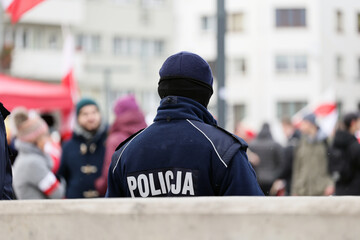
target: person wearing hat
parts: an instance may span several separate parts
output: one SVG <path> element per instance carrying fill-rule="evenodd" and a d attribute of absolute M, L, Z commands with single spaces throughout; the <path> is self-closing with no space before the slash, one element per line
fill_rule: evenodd
<path fill-rule="evenodd" d="M 360 130 L 360 115 L 354 111 L 349 113 L 345 114 L 342 120 L 342 126 L 336 131 L 334 139 L 331 148 L 333 155 L 337 151 L 339 151 L 339 156 L 341 157 L 334 159 L 338 162 L 330 161 L 333 166 L 331 170 L 338 171 L 339 176 L 336 182 L 335 195 L 360 195 L 360 144 L 355 136 L 356 132 Z"/>
<path fill-rule="evenodd" d="M 111 158 L 117 147 L 121 142 L 125 140 L 133 134 L 146 127 L 147 126 L 144 115 L 140 109 L 137 103 L 134 95 L 126 95 L 119 98 L 115 101 L 113 111 L 115 115 L 115 120 L 110 128 L 106 142 L 106 150 L 102 173 L 102 175 L 95 181 L 95 186 L 101 197 L 105 195 L 107 188 L 108 170 L 111 163 Z"/>
<path fill-rule="evenodd" d="M 328 170 L 328 146 L 326 137 L 317 124 L 315 115 L 312 113 L 303 117 L 300 127 L 301 137 L 297 145 L 294 150 L 293 171 L 291 185 L 291 194 L 297 196 L 315 196 L 332 195 L 334 192 L 334 184 Z"/>
<path fill-rule="evenodd" d="M 0 101 L 0 200 L 10 200 L 14 198 L 14 194 L 12 186 L 12 172 L 10 160 L 9 156 L 9 152 L 6 135 L 6 130 L 4 122 L 6 118 L 10 113 L 3 105 Z"/>
<path fill-rule="evenodd" d="M 63 176 L 67 183 L 66 194 L 66 198 L 89 198 L 98 197 L 99 193 L 95 188 L 95 181 L 101 174 L 105 152 L 105 142 L 107 135 L 107 128 L 106 123 L 102 121 L 100 111 L 98 105 L 93 99 L 87 98 L 83 98 L 76 104 L 76 122 L 71 139 L 63 144 L 60 167 L 58 173 L 59 175 Z"/>
<path fill-rule="evenodd" d="M 33 116 L 29 115 L 26 109 L 18 108 L 13 111 L 13 117 L 17 131 L 16 135 L 15 146 L 18 152 L 13 168 L 13 185 L 17 199 L 58 199 L 64 197 L 65 189 L 65 182 L 58 179 L 51 170 L 53 167 L 53 162 L 50 156 L 45 151 L 45 146 L 50 140 L 49 130 L 46 122 L 37 115 Z"/>
<path fill-rule="evenodd" d="M 168 57 L 160 69 L 160 80 L 158 84 L 158 92 L 161 99 L 153 124 L 130 137 L 119 145 L 113 156 L 108 176 L 108 182 L 107 197 L 147 197 L 170 196 L 212 196 L 235 195 L 263 195 L 257 182 L 255 173 L 246 156 L 247 143 L 241 139 L 217 126 L 217 122 L 206 109 L 213 91 L 213 79 L 211 70 L 207 62 L 198 55 L 188 52 L 181 52 Z"/>

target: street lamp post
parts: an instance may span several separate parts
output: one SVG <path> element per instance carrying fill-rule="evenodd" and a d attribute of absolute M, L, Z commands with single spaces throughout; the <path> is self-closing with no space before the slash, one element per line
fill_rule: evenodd
<path fill-rule="evenodd" d="M 217 52 L 216 71 L 217 83 L 218 81 L 217 90 L 218 95 L 217 99 L 218 123 L 220 127 L 225 127 L 226 104 L 225 99 L 225 44 L 226 22 L 226 16 L 224 0 L 217 0 Z"/>
<path fill-rule="evenodd" d="M 111 103 L 112 77 L 113 73 L 119 72 L 121 73 L 128 72 L 129 69 L 125 66 L 86 66 L 86 71 L 91 72 L 98 72 L 102 73 L 103 77 L 103 88 L 102 86 L 103 93 L 102 93 L 105 106 L 104 112 L 106 121 L 110 121 L 111 109 L 112 109 L 110 105 Z"/>

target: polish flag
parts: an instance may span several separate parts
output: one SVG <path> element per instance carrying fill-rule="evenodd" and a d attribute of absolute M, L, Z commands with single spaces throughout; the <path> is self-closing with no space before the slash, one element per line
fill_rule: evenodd
<path fill-rule="evenodd" d="M 67 33 L 65 38 L 63 50 L 63 72 L 62 85 L 64 86 L 70 91 L 73 102 L 74 103 L 78 102 L 79 96 L 79 90 L 76 82 L 74 78 L 74 66 L 75 52 L 75 48 L 74 37 L 69 33 Z"/>
<path fill-rule="evenodd" d="M 331 136 L 333 134 L 338 118 L 338 113 L 336 103 L 329 102 L 331 103 L 323 103 L 317 106 L 314 110 L 319 126 L 322 130 L 327 136 Z"/>
<path fill-rule="evenodd" d="M 313 113 L 315 114 L 317 123 L 320 128 L 327 136 L 331 136 L 332 135 L 336 125 L 338 118 L 338 113 L 336 105 L 336 103 L 332 102 L 322 102 L 312 107 L 308 106 L 305 107 L 298 112 L 293 116 L 292 120 L 295 126 L 299 126 L 304 116 L 308 114 Z"/>
<path fill-rule="evenodd" d="M 5 10 L 11 17 L 11 21 L 14 25 L 20 19 L 22 15 L 40 3 L 44 1 L 45 0 L 1 0 L 3 6 Z"/>
<path fill-rule="evenodd" d="M 78 86 L 76 81 L 74 77 L 74 70 L 75 48 L 75 44 L 73 35 L 69 33 L 64 34 L 65 36 L 63 51 L 63 73 L 62 84 L 69 92 L 71 96 L 73 104 L 75 105 L 79 99 L 80 95 Z M 71 137 L 71 133 L 74 125 L 74 119 L 75 114 L 74 109 L 71 111 L 67 111 L 62 113 L 62 127 L 61 131 L 63 140 L 69 139 Z"/>

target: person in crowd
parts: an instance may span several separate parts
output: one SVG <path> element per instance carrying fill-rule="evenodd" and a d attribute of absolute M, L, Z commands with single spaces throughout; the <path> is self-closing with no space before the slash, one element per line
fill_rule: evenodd
<path fill-rule="evenodd" d="M 104 162 L 102 171 L 102 175 L 95 181 L 95 186 L 100 195 L 100 196 L 104 196 L 106 192 L 107 188 L 108 171 L 111 163 L 111 158 L 115 151 L 118 145 L 132 135 L 147 126 L 144 115 L 140 109 L 135 99 L 134 95 L 127 95 L 120 98 L 115 102 L 114 106 L 113 111 L 115 115 L 115 119 L 110 129 L 106 142 L 106 149 Z"/>
<path fill-rule="evenodd" d="M 260 186 L 265 194 L 269 196 L 271 187 L 277 176 L 284 161 L 284 154 L 283 147 L 273 139 L 270 128 L 270 126 L 268 123 L 264 123 L 259 133 L 255 139 L 251 142 L 249 146 L 250 150 L 259 156 L 260 160 L 259 164 L 255 168 Z"/>
<path fill-rule="evenodd" d="M 355 133 L 360 130 L 360 114 L 353 112 L 344 115 L 342 123 L 342 127 L 336 131 L 332 146 L 332 153 L 335 153 L 338 149 L 340 158 L 335 160 L 339 161 L 335 163 L 332 163 L 338 167 L 338 169 L 333 169 L 338 171 L 338 178 L 336 182 L 335 195 L 360 195 L 360 145 L 355 136 Z"/>
<path fill-rule="evenodd" d="M 66 194 L 66 198 L 88 198 L 99 197 L 99 194 L 95 187 L 95 181 L 101 174 L 105 152 L 105 143 L 107 135 L 107 124 L 102 120 L 100 111 L 98 105 L 93 99 L 87 98 L 83 98 L 76 104 L 76 122 L 71 139 L 63 144 L 60 167 L 58 171 L 59 175 L 63 176 L 67 183 Z"/>
<path fill-rule="evenodd" d="M 277 177 L 277 179 L 274 183 L 271 189 L 271 195 L 291 195 L 291 185 L 292 171 L 294 154 L 294 150 L 298 143 L 301 135 L 300 131 L 296 128 L 289 118 L 285 117 L 281 120 L 282 125 L 282 129 L 287 141 L 286 145 L 284 149 L 284 164 L 280 167 L 280 171 Z"/>
<path fill-rule="evenodd" d="M 188 52 L 180 52 L 167 58 L 160 70 L 160 80 L 158 84 L 158 91 L 161 101 L 153 124 L 122 142 L 113 156 L 109 171 L 107 197 L 145 197 L 168 196 L 214 196 L 237 195 L 263 195 L 257 182 L 255 173 L 247 158 L 246 152 L 247 146 L 245 141 L 226 131 L 217 126 L 217 122 L 207 110 L 208 103 L 213 92 L 213 78 L 211 70 L 207 62 L 198 55 Z"/>
<path fill-rule="evenodd" d="M 305 116 L 302 121 L 300 126 L 301 136 L 298 146 L 295 147 L 294 152 L 293 172 L 292 177 L 291 194 L 297 196 L 315 196 L 332 195 L 334 192 L 334 184 L 328 170 L 328 145 L 326 136 L 317 125 L 315 115 L 311 113 Z"/>
<path fill-rule="evenodd" d="M 10 113 L 3 105 L 0 101 L 0 200 L 10 200 L 14 198 L 14 193 L 12 185 L 12 172 L 8 146 L 7 140 L 6 129 L 4 123 L 4 122 L 6 118 Z"/>
<path fill-rule="evenodd" d="M 43 113 L 42 115 L 41 113 L 41 118 L 47 123 L 49 130 L 51 138 L 51 140 L 45 147 L 45 152 L 49 154 L 51 157 L 53 161 L 53 166 L 52 171 L 56 174 L 60 166 L 61 154 L 60 134 L 57 128 L 56 127 L 56 123 L 55 119 L 53 115 L 49 113 Z"/>
<path fill-rule="evenodd" d="M 239 137 L 243 139 L 247 144 L 250 144 L 252 140 L 256 137 L 256 134 L 251 130 L 245 127 L 243 123 L 239 122 L 236 125 L 234 133 Z M 258 155 L 257 154 L 253 152 L 248 148 L 247 151 L 248 158 L 253 167 L 257 167 L 260 162 L 260 159 Z"/>
<path fill-rule="evenodd" d="M 45 147 L 50 140 L 50 137 L 47 124 L 38 116 L 29 116 L 28 112 L 24 109 L 17 109 L 13 114 L 14 119 L 17 132 L 17 137 L 15 141 L 15 145 L 18 150 L 18 154 L 13 167 L 14 178 L 13 179 L 13 185 L 17 199 L 58 199 L 64 197 L 65 189 L 65 182 L 58 179 L 52 171 L 53 163 L 50 156 L 45 153 Z"/>

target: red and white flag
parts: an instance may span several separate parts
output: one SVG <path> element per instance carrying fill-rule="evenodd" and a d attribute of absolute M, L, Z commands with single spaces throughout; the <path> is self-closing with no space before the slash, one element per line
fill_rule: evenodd
<path fill-rule="evenodd" d="M 1 2 L 5 10 L 11 17 L 11 21 L 13 24 L 17 22 L 21 17 L 22 15 L 40 3 L 44 1 L 45 0 L 1 0 Z"/>
<path fill-rule="evenodd" d="M 293 116 L 292 120 L 295 126 L 299 126 L 304 116 L 311 113 L 315 114 L 317 123 L 321 130 L 328 136 L 332 135 L 336 125 L 338 118 L 338 113 L 336 105 L 336 103 L 332 102 L 328 101 L 330 102 L 322 102 L 315 105 L 313 107 L 307 106 L 302 109 Z"/>
<path fill-rule="evenodd" d="M 63 71 L 62 86 L 66 88 L 69 92 L 71 96 L 73 104 L 75 105 L 79 99 L 80 95 L 77 83 L 74 77 L 75 53 L 75 44 L 73 35 L 70 32 L 64 31 L 65 41 L 64 39 L 63 54 Z M 71 133 L 74 125 L 75 119 L 75 111 L 74 109 L 70 111 L 64 111 L 62 114 L 62 130 L 61 128 L 62 138 L 66 140 L 71 137 Z"/>
<path fill-rule="evenodd" d="M 73 102 L 74 103 L 78 102 L 79 96 L 79 90 L 76 82 L 74 78 L 75 50 L 75 44 L 73 35 L 69 33 L 67 33 L 65 37 L 63 49 L 63 72 L 62 85 L 64 86 L 70 91 Z"/>
<path fill-rule="evenodd" d="M 314 113 L 316 116 L 319 126 L 322 130 L 328 136 L 332 135 L 336 125 L 338 118 L 338 113 L 336 105 L 336 103 L 330 102 L 328 103 L 324 103 L 320 104 L 314 109 Z"/>

